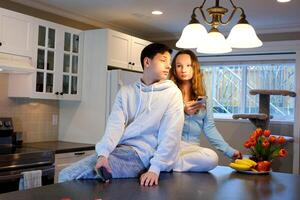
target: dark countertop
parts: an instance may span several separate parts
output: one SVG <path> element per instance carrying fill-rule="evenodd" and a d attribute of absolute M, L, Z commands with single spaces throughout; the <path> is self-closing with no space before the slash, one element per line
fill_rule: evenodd
<path fill-rule="evenodd" d="M 299 188 L 300 182 L 300 176 L 291 174 L 272 172 L 268 175 L 251 175 L 238 173 L 228 167 L 220 166 L 208 173 L 161 173 L 159 185 L 154 187 L 143 187 L 138 184 L 138 179 L 115 179 L 110 183 L 102 183 L 95 180 L 87 180 L 73 181 L 45 186 L 24 191 L 13 192 L 0 195 L 0 200 L 27 200 L 36 199 L 51 200 L 55 199 L 90 200 L 100 199 L 107 200 L 120 200 L 134 199 L 145 200 L 168 200 L 187 199 L 191 200 L 196 199 L 215 199 L 217 200 L 238 199 L 248 200 L 253 199 L 286 199 L 293 200 L 300 199 L 300 192 Z"/>
<path fill-rule="evenodd" d="M 55 152 L 56 154 L 61 153 L 65 153 L 79 151 L 93 150 L 95 149 L 95 145 L 93 144 L 75 143 L 71 142 L 53 141 L 49 141 L 45 142 L 41 142 L 25 143 L 21 146 L 24 147 L 28 147 L 46 150 L 51 150 Z"/>

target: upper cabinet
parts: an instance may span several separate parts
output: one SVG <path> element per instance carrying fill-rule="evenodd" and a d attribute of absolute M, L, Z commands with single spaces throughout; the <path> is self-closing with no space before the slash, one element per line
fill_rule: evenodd
<path fill-rule="evenodd" d="M 143 40 L 126 34 L 111 30 L 108 30 L 107 35 L 108 33 L 108 43 L 107 47 L 108 49 L 108 53 L 107 57 L 108 65 L 111 66 L 119 68 L 132 70 L 137 71 L 143 71 L 140 60 L 140 56 L 142 49 L 150 43 L 149 41 Z"/>
<path fill-rule="evenodd" d="M 33 22 L 33 54 L 32 58 L 36 71 L 34 74 L 11 74 L 9 77 L 9 86 L 8 95 L 11 97 L 24 97 L 48 99 L 67 100 L 80 100 L 81 96 L 82 66 L 81 62 L 82 58 L 81 53 L 82 40 L 81 31 L 79 30 L 42 20 L 35 19 Z"/>
<path fill-rule="evenodd" d="M 79 48 L 81 39 L 80 38 L 80 34 L 69 31 L 71 32 L 64 32 L 64 49 L 63 62 L 63 66 L 61 76 L 62 91 L 64 95 L 70 97 L 68 98 L 72 98 L 78 96 L 81 92 L 79 87 L 78 86 L 78 82 L 81 81 L 81 68 L 79 64 L 80 59 Z"/>
<path fill-rule="evenodd" d="M 81 93 L 78 82 L 82 80 L 80 74 L 81 72 L 79 50 L 80 37 L 79 35 L 80 31 L 72 30 L 66 27 L 53 26 L 45 24 L 39 24 L 37 32 L 37 44 L 35 57 L 37 71 L 35 75 L 36 76 L 34 90 L 35 96 L 40 97 L 46 96 L 49 98 L 69 100 L 79 100 Z"/>
<path fill-rule="evenodd" d="M 32 38 L 33 40 L 33 28 L 32 17 L 27 16 L 25 15 L 0 8 L 0 52 L 25 56 L 32 57 L 33 43 Z"/>
<path fill-rule="evenodd" d="M 56 27 L 51 27 L 45 24 L 41 25 L 37 25 L 35 32 L 35 47 L 34 60 L 36 68 L 36 73 L 33 75 L 34 79 L 32 80 L 34 85 L 33 90 L 33 96 L 44 97 L 50 98 L 56 92 L 55 89 L 58 85 L 57 77 L 60 70 L 59 71 L 58 53 L 59 55 L 57 44 L 57 39 L 58 31 Z"/>

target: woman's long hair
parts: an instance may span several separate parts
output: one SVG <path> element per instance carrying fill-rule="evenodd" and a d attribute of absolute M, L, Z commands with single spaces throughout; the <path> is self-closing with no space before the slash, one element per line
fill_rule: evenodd
<path fill-rule="evenodd" d="M 178 78 L 176 74 L 176 60 L 178 56 L 182 54 L 186 54 L 190 56 L 191 60 L 191 64 L 193 69 L 193 76 L 191 80 L 192 84 L 192 92 L 191 96 L 194 100 L 199 96 L 206 96 L 206 92 L 205 87 L 203 74 L 200 69 L 200 65 L 196 56 L 191 50 L 180 50 L 175 56 L 172 61 L 172 67 L 170 71 L 170 80 L 171 80 L 181 89 L 180 84 L 181 86 L 181 82 Z"/>

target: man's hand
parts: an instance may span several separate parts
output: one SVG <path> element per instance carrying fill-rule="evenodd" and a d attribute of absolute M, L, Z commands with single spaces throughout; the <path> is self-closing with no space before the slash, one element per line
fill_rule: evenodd
<path fill-rule="evenodd" d="M 197 102 L 198 101 L 187 101 L 189 102 L 185 102 L 184 111 L 185 113 L 189 115 L 193 115 L 197 113 L 200 109 L 205 108 L 205 104 Z"/>
<path fill-rule="evenodd" d="M 233 160 L 240 159 L 242 159 L 242 155 L 240 151 L 235 151 L 232 157 Z"/>
<path fill-rule="evenodd" d="M 110 166 L 109 165 L 108 160 L 107 158 L 103 156 L 99 156 L 98 161 L 97 159 L 96 166 L 94 166 L 98 169 L 103 166 L 104 167 L 105 167 L 108 172 L 111 173 L 112 173 L 112 170 Z"/>
<path fill-rule="evenodd" d="M 158 180 L 159 176 L 156 173 L 149 171 L 145 173 L 140 176 L 140 185 L 145 186 L 149 186 L 158 185 Z"/>

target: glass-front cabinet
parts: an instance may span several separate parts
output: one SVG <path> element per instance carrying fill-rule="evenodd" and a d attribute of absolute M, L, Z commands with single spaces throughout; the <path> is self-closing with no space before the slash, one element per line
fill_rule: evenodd
<path fill-rule="evenodd" d="M 79 72 L 79 35 L 77 34 L 73 34 L 69 32 L 65 32 L 64 35 L 64 45 L 63 66 L 63 71 L 62 76 L 63 74 L 62 85 L 62 90 L 63 94 L 72 95 L 77 95 L 78 93 L 78 82 L 79 76 L 78 78 Z"/>
<path fill-rule="evenodd" d="M 57 66 L 56 57 L 57 57 L 56 42 L 56 31 L 55 29 L 39 25 L 38 30 L 38 42 L 36 62 L 36 77 L 35 90 L 36 92 L 52 94 L 54 93 L 54 87 L 55 81 L 54 83 L 55 74 Z"/>
<path fill-rule="evenodd" d="M 80 86 L 81 81 L 80 48 L 80 32 L 70 28 L 52 27 L 48 27 L 40 24 L 38 27 L 37 41 L 36 60 L 35 91 L 37 97 L 40 98 L 74 100 L 80 100 L 81 95 Z"/>
<path fill-rule="evenodd" d="M 14 52 L 18 55 L 26 56 L 31 63 L 34 69 L 32 71 L 24 73 L 15 73 L 9 75 L 9 80 L 8 97 L 14 97 L 65 100 L 81 100 L 82 64 L 81 65 L 82 56 L 80 52 L 83 46 L 82 31 L 80 30 L 34 17 L 11 13 L 11 17 L 6 19 L 5 17 L 5 23 L 10 25 L 10 27 L 25 27 L 28 21 L 30 25 L 28 30 L 24 28 L 21 29 L 15 28 L 15 32 L 11 32 L 11 37 L 5 37 L 10 40 L 10 45 L 21 42 L 30 43 L 30 51 L 26 52 L 27 46 L 25 45 L 22 52 Z M 29 30 L 28 36 L 30 39 L 23 41 L 24 34 L 28 32 Z M 3 18 L 2 14 L 3 9 L 0 9 L 0 25 Z M 26 23 L 21 23 L 26 17 Z"/>

